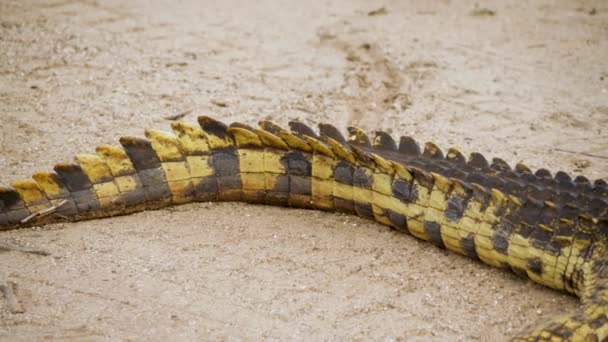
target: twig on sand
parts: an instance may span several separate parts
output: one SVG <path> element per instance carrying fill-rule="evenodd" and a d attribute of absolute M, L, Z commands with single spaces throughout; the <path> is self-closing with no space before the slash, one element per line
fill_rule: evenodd
<path fill-rule="evenodd" d="M 583 152 L 574 151 L 566 149 L 558 148 L 556 148 L 553 150 L 566 153 L 577 154 L 595 158 L 604 159 L 608 159 L 608 156 L 601 155 Z"/>
<path fill-rule="evenodd" d="M 7 281 L 1 278 L 0 279 L 0 292 L 2 292 L 7 303 L 9 311 L 14 314 L 20 313 L 24 313 L 25 311 L 21 304 L 19 302 L 15 294 L 14 290 L 17 285 L 13 282 Z"/>
<path fill-rule="evenodd" d="M 46 209 L 41 210 L 30 215 L 21 220 L 20 223 L 26 223 L 30 221 L 35 218 L 38 218 L 46 216 L 56 211 L 63 206 L 69 202 L 66 200 L 62 200 L 57 204 L 52 206 Z"/>
<path fill-rule="evenodd" d="M 172 121 L 180 119 L 193 112 L 193 109 L 190 109 L 173 115 L 170 115 L 163 118 L 166 120 L 172 120 Z"/>
<path fill-rule="evenodd" d="M 33 248 L 25 247 L 16 245 L 12 243 L 4 241 L 0 241 L 0 252 L 4 252 L 13 251 L 32 254 L 40 255 L 44 256 L 48 256 L 51 254 L 47 251 Z"/>

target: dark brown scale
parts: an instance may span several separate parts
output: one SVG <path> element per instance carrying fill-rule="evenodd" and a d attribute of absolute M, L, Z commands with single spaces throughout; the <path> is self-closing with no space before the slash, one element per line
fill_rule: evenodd
<path fill-rule="evenodd" d="M 70 192 L 74 192 L 91 189 L 93 186 L 86 175 L 78 164 L 68 163 L 70 164 L 59 164 L 55 165 L 54 170 L 58 175 L 62 182 L 67 188 Z"/>
<path fill-rule="evenodd" d="M 232 136 L 227 130 L 228 127 L 223 123 L 209 117 L 205 116 L 198 117 L 198 122 L 201 127 L 206 133 L 214 135 L 220 138 L 225 139 Z"/>
<path fill-rule="evenodd" d="M 418 188 L 411 181 L 407 181 L 402 179 L 394 179 L 392 186 L 392 193 L 396 198 L 405 203 L 411 203 L 417 201 L 418 197 Z"/>
<path fill-rule="evenodd" d="M 6 210 L 13 209 L 19 207 L 19 208 L 23 207 L 21 199 L 18 193 L 14 189 L 10 188 L 0 188 L 0 210 Z"/>
<path fill-rule="evenodd" d="M 321 137 L 328 137 L 333 139 L 339 143 L 345 146 L 347 146 L 347 141 L 341 133 L 337 128 L 329 124 L 319 124 L 319 128 Z"/>
<path fill-rule="evenodd" d="M 476 152 L 472 152 L 470 156 L 468 164 L 471 167 L 475 169 L 482 170 L 487 170 L 489 169 L 489 165 L 486 159 L 482 154 Z"/>
<path fill-rule="evenodd" d="M 535 257 L 527 260 L 528 267 L 530 271 L 538 275 L 541 275 L 543 271 L 543 263 L 541 259 L 537 257 Z"/>
<path fill-rule="evenodd" d="M 509 242 L 511 236 L 513 232 L 513 226 L 509 221 L 500 222 L 497 226 L 491 238 L 494 249 L 498 252 L 502 254 L 507 255 L 508 254 Z"/>
<path fill-rule="evenodd" d="M 571 182 L 572 180 L 571 178 L 566 172 L 562 171 L 558 171 L 555 175 L 555 180 L 559 183 Z"/>
<path fill-rule="evenodd" d="M 608 205 L 605 201 L 596 198 L 592 200 L 591 201 L 589 205 L 589 213 L 594 217 L 601 217 L 608 206 Z"/>
<path fill-rule="evenodd" d="M 402 232 L 410 234 L 409 233 L 409 231 L 407 227 L 407 219 L 405 216 L 394 211 L 389 209 L 383 209 L 384 214 L 388 217 L 393 227 Z"/>
<path fill-rule="evenodd" d="M 536 171 L 535 174 L 538 178 L 545 179 L 551 179 L 553 178 L 550 171 L 546 169 L 542 168 Z"/>
<path fill-rule="evenodd" d="M 408 136 L 401 136 L 398 151 L 404 155 L 409 156 L 416 156 L 421 154 L 421 150 L 420 147 L 416 141 L 412 138 Z"/>
<path fill-rule="evenodd" d="M 489 206 L 491 199 L 491 195 L 487 189 L 475 183 L 471 183 L 472 190 L 473 192 L 473 196 L 481 205 L 481 210 L 484 211 Z"/>
<path fill-rule="evenodd" d="M 377 149 L 389 151 L 395 151 L 397 150 L 397 146 L 391 135 L 383 131 L 376 131 L 376 135 L 374 141 L 374 145 L 373 147 Z"/>
<path fill-rule="evenodd" d="M 441 225 L 436 222 L 430 221 L 425 221 L 424 226 L 425 232 L 429 238 L 430 243 L 431 242 L 437 246 L 445 249 L 445 245 L 442 238 L 441 231 Z"/>
<path fill-rule="evenodd" d="M 560 214 L 560 218 L 568 219 L 572 219 L 573 220 L 577 218 L 580 212 L 580 209 L 576 204 L 572 203 L 567 203 L 561 207 Z"/>
<path fill-rule="evenodd" d="M 57 164 L 54 169 L 58 176 L 61 183 L 69 192 L 70 197 L 68 202 L 74 202 L 67 205 L 65 209 L 71 208 L 74 214 L 76 209 L 78 213 L 82 213 L 93 210 L 97 210 L 101 207 L 93 190 L 93 186 L 80 166 L 76 164 Z"/>
<path fill-rule="evenodd" d="M 291 131 L 297 135 L 307 136 L 316 139 L 320 138 L 318 136 L 312 128 L 301 122 L 297 121 L 290 121 L 289 123 L 289 127 Z"/>
<path fill-rule="evenodd" d="M 448 203 L 445 214 L 444 214 L 447 219 L 453 222 L 458 222 L 463 216 L 466 209 L 468 205 L 469 200 L 472 195 L 472 190 L 468 195 L 462 196 L 454 194 L 449 198 Z"/>
<path fill-rule="evenodd" d="M 153 207 L 155 202 L 164 199 L 171 198 L 171 193 L 165 179 L 160 160 L 151 145 L 150 141 L 140 138 L 128 137 L 120 138 L 120 142 L 135 168 L 141 190 L 134 194 L 128 194 L 132 197 L 126 199 L 129 202 L 146 203 Z M 78 204 L 79 200 L 72 194 L 74 201 Z M 80 205 L 78 207 L 80 211 Z"/>
<path fill-rule="evenodd" d="M 538 179 L 531 173 L 525 172 L 521 174 L 521 179 L 525 182 L 529 184 L 535 184 L 535 181 Z"/>
<path fill-rule="evenodd" d="M 364 218 L 370 219 L 374 220 L 374 216 L 373 209 L 370 203 L 366 203 L 354 202 L 354 208 L 357 215 Z"/>
<path fill-rule="evenodd" d="M 475 241 L 474 234 L 470 233 L 467 236 L 460 240 L 460 246 L 467 256 L 468 256 L 474 259 L 478 259 L 478 255 L 477 253 Z"/>
<path fill-rule="evenodd" d="M 490 166 L 490 169 L 494 171 L 501 171 L 499 172 L 511 171 L 511 168 L 508 163 L 507 163 L 503 160 L 499 158 L 493 158 L 492 163 Z"/>
<path fill-rule="evenodd" d="M 594 183 L 594 189 L 599 190 L 608 190 L 608 183 L 602 179 L 597 179 Z"/>
<path fill-rule="evenodd" d="M 267 120 L 264 120 L 259 122 L 259 126 L 265 131 L 266 131 L 275 135 L 279 135 L 283 130 L 281 127 L 276 124 L 272 122 Z"/>
<path fill-rule="evenodd" d="M 575 178 L 574 182 L 576 186 L 578 191 L 587 194 L 591 192 L 593 188 L 591 182 L 585 177 L 581 175 L 580 175 Z"/>
<path fill-rule="evenodd" d="M 7 226 L 13 224 L 18 224 L 21 220 L 29 215 L 29 211 L 25 208 L 24 204 L 19 195 L 14 189 L 8 188 L 0 187 L 0 231 L 2 226 Z"/>
<path fill-rule="evenodd" d="M 340 183 L 349 185 L 353 185 L 353 180 L 354 166 L 347 161 L 341 160 L 334 169 L 334 177 L 336 181 Z"/>
<path fill-rule="evenodd" d="M 119 141 L 132 162 L 136 170 L 140 170 L 153 168 L 157 168 L 161 166 L 160 160 L 151 145 L 151 142 L 143 138 L 129 137 L 122 137 Z"/>
<path fill-rule="evenodd" d="M 460 169 L 456 167 L 452 167 L 454 168 L 447 169 L 443 175 L 449 178 L 462 179 L 466 179 L 467 175 L 467 173 Z"/>

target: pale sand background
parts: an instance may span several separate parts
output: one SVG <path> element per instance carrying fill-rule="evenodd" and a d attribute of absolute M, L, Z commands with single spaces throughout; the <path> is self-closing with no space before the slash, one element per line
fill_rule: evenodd
<path fill-rule="evenodd" d="M 357 124 L 368 130 L 383 129 L 439 144 L 502 157 L 512 164 L 519 161 L 597 178 L 608 176 L 608 3 L 604 1 L 535 1 L 525 7 L 518 1 L 467 1 L 301 1 L 138 1 L 4 1 L 0 2 L 0 185 L 43 169 L 126 135 L 141 135 L 144 128 L 169 128 L 166 116 L 189 111 L 183 120 L 193 122 L 197 114 L 210 114 L 226 122 L 240 120 L 251 124 L 268 117 L 283 124 L 294 117 L 312 123 Z M 117 218 L 0 233 L 0 239 L 49 249 L 50 258 L 11 252 L 0 254 L 0 272 L 18 284 L 18 295 L 28 312 L 12 316 L 0 300 L 0 340 L 105 340 L 219 339 L 318 340 L 364 339 L 445 340 L 502 339 L 554 313 L 575 308 L 576 299 L 442 250 L 372 222 L 353 217 L 319 212 L 227 203 L 197 204 Z"/>

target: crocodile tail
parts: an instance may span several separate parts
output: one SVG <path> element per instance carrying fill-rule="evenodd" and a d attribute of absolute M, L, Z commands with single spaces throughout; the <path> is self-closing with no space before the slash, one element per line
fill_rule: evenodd
<path fill-rule="evenodd" d="M 584 284 L 579 307 L 572 312 L 558 316 L 537 328 L 528 334 L 514 338 L 514 341 L 605 341 L 608 337 L 608 256 L 605 244 L 599 244 L 592 250 L 588 251 L 590 258 L 594 261 L 583 266 L 579 271 Z"/>
<path fill-rule="evenodd" d="M 444 212 L 450 223 L 458 227 L 467 224 L 459 222 L 468 206 L 483 211 L 496 209 L 488 199 L 494 198 L 501 210 L 491 214 L 482 214 L 486 217 L 505 216 L 507 212 L 533 212 L 514 219 L 516 225 L 522 220 L 533 227 L 542 224 L 555 226 L 559 217 L 578 224 L 579 215 L 592 221 L 607 216 L 606 194 L 608 187 L 601 179 L 593 185 L 583 176 L 574 180 L 560 171 L 553 178 L 548 170 L 540 169 L 534 175 L 524 164 L 518 164 L 513 171 L 504 160 L 494 158 L 491 165 L 482 154 L 472 153 L 468 159 L 456 148 L 449 149 L 446 154 L 434 143 L 425 143 L 423 151 L 412 137 L 401 137 L 398 144 L 386 132 L 377 132 L 373 140 L 358 127 L 349 127 L 347 139 L 331 124 L 319 124 L 319 133 L 297 120 L 289 124 L 290 132 L 269 121 L 262 121 L 258 129 L 237 122 L 229 126 L 205 116 L 198 118 L 198 126 L 175 122 L 171 133 L 153 130 L 146 131 L 146 138 L 122 137 L 119 146 L 100 146 L 94 154 L 76 156 L 75 163 L 57 164 L 52 172 L 34 174 L 33 179 L 13 182 L 11 187 L 0 188 L 0 227 L 12 227 L 46 223 L 64 219 L 75 220 L 116 215 L 194 201 L 240 201 L 309 207 L 355 213 L 384 222 L 402 230 L 413 230 L 416 236 L 431 239 L 424 229 L 416 227 L 417 218 L 430 213 L 430 217 L 439 216 L 431 208 Z M 415 203 L 417 210 L 400 206 L 395 200 L 405 205 Z M 403 227 L 408 216 L 414 228 Z"/>
<path fill-rule="evenodd" d="M 0 189 L 0 230 L 67 220 L 71 221 L 119 215 L 177 204 L 201 201 L 236 201 L 346 212 L 383 223 L 444 248 L 529 277 L 536 282 L 577 294 L 594 310 L 605 303 L 593 299 L 603 295 L 606 282 L 600 256 L 591 253 L 599 241 L 606 241 L 608 226 L 607 186 L 603 180 L 592 183 L 584 178 L 572 179 L 560 171 L 554 176 L 542 169 L 533 174 L 527 166 L 519 164 L 513 169 L 501 159 L 493 159 L 491 164 L 483 155 L 473 153 L 468 159 L 458 149 L 452 148 L 445 153 L 434 143 L 425 143 L 423 150 L 413 138 L 402 137 L 398 144 L 386 133 L 378 131 L 372 140 L 360 128 L 350 127 L 346 138 L 332 125 L 320 124 L 318 133 L 301 122 L 291 122 L 289 132 L 270 121 L 261 121 L 258 129 L 239 122 L 227 125 L 206 116 L 198 117 L 198 126 L 175 122 L 171 132 L 147 130 L 144 138 L 122 137 L 119 146 L 99 146 L 94 154 L 78 155 L 73 163 L 56 164 L 53 172 L 36 173 L 30 180 L 20 180 Z M 599 325 L 594 315 L 583 317 L 585 326 Z"/>

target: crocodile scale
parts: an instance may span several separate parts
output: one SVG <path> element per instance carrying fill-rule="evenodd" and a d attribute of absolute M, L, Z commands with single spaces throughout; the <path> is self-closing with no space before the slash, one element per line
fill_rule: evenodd
<path fill-rule="evenodd" d="M 17 180 L 8 187 L 0 187 L 0 230 L 65 221 L 73 221 L 113 216 L 195 201 L 236 201 L 351 213 L 380 222 L 441 247 L 497 267 L 510 269 L 541 284 L 577 295 L 582 301 L 575 311 L 551 320 L 531 333 L 514 339 L 528 341 L 603 340 L 608 338 L 608 185 L 602 179 L 592 183 L 582 175 L 573 179 L 563 171 L 553 175 L 544 168 L 534 172 L 521 163 L 513 169 L 504 161 L 496 158 L 490 163 L 480 154 L 474 153 L 467 159 L 458 149 L 450 148 L 445 155 L 434 143 L 427 143 L 422 150 L 411 137 L 403 137 L 396 143 L 387 132 L 378 131 L 372 140 L 359 128 L 349 126 L 347 139 L 332 125 L 320 124 L 318 133 L 301 122 L 290 122 L 290 132 L 269 121 L 262 121 L 258 129 L 237 122 L 228 126 L 209 117 L 198 117 L 199 126 L 176 122 L 171 125 L 173 133 L 146 130 L 146 138 L 124 137 L 120 139 L 121 147 L 103 145 L 97 148 L 97 154 L 77 155 L 75 163 L 56 164 L 53 172 L 38 172 L 29 180 Z"/>

